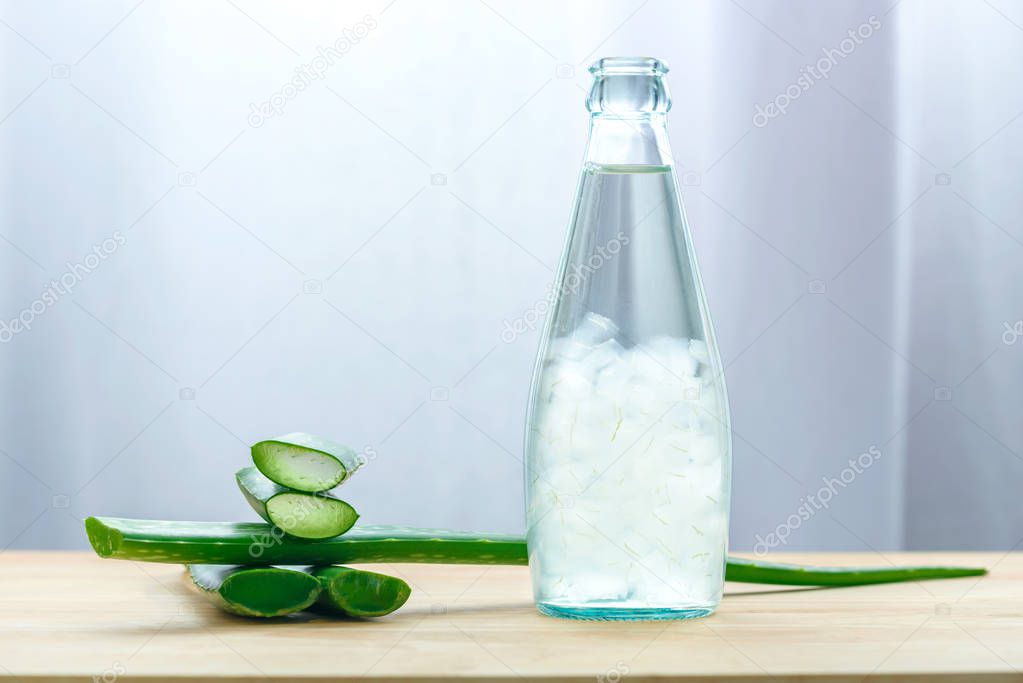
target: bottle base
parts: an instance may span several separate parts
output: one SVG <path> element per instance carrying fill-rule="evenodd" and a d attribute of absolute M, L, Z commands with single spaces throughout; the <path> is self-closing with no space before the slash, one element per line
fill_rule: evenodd
<path fill-rule="evenodd" d="M 710 615 L 715 609 L 711 607 L 691 607 L 681 608 L 659 607 L 638 607 L 592 604 L 583 606 L 538 602 L 536 605 L 539 612 L 547 616 L 566 619 L 604 621 L 647 621 L 680 620 L 704 617 Z"/>

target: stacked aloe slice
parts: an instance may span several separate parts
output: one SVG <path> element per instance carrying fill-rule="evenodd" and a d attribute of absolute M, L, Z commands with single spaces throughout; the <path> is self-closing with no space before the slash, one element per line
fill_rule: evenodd
<path fill-rule="evenodd" d="M 351 505 L 333 495 L 330 490 L 347 480 L 363 463 L 356 453 L 343 445 L 304 433 L 293 433 L 255 444 L 252 448 L 253 467 L 246 467 L 236 473 L 236 482 L 246 499 L 259 516 L 271 524 L 269 543 L 287 538 L 314 541 L 336 537 L 350 530 L 360 516 Z M 304 610 L 350 617 L 375 617 L 389 614 L 403 605 L 411 593 L 408 583 L 399 578 L 368 571 L 333 565 L 303 567 L 199 564 L 187 564 L 192 583 L 219 608 L 235 614 L 256 617 L 277 617 Z M 257 539 L 249 548 L 253 560 L 258 559 L 266 542 Z"/>

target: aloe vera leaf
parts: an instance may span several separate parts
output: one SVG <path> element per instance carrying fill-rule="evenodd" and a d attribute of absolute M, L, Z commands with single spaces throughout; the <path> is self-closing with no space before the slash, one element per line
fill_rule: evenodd
<path fill-rule="evenodd" d="M 348 503 L 328 494 L 322 493 L 315 494 L 296 491 L 283 487 L 266 478 L 255 467 L 246 467 L 236 473 L 236 482 L 251 507 L 264 519 L 291 536 L 307 539 L 324 539 L 340 535 L 352 527 L 360 515 Z"/>
<path fill-rule="evenodd" d="M 193 584 L 201 593 L 222 610 L 239 615 L 251 617 L 274 617 L 283 616 L 309 608 L 323 592 L 323 582 L 306 572 L 276 567 L 248 567 L 233 565 L 190 564 L 186 567 Z"/>
<path fill-rule="evenodd" d="M 263 523 L 177 522 L 89 517 L 86 521 L 86 529 L 93 548 L 100 557 L 170 563 L 271 564 L 307 564 L 318 565 L 380 562 L 527 565 L 526 543 L 523 537 L 388 526 L 356 527 L 342 536 L 322 541 L 304 541 L 289 538 Z M 837 586 L 986 575 L 984 568 L 950 567 L 824 568 L 758 562 L 729 556 L 725 576 L 730 581 L 787 585 Z"/>
<path fill-rule="evenodd" d="M 355 617 L 377 617 L 390 614 L 405 604 L 411 594 L 411 589 L 407 583 L 400 578 L 379 573 L 339 566 L 312 567 L 309 572 L 320 581 L 323 589 L 312 608 L 313 610 L 327 614 Z"/>
<path fill-rule="evenodd" d="M 352 449 L 338 443 L 310 434 L 296 432 L 256 443 L 251 448 L 252 461 L 262 474 L 277 484 L 303 492 L 317 492 L 329 490 L 349 478 L 361 465 L 362 461 Z"/>
<path fill-rule="evenodd" d="M 944 566 L 872 567 L 819 567 L 777 563 L 768 563 L 729 556 L 726 571 L 726 579 L 730 581 L 752 583 L 801 586 L 805 585 L 822 586 L 849 586 L 986 575 L 987 569 L 980 568 Z"/>
<path fill-rule="evenodd" d="M 85 523 L 88 536 L 95 551 L 102 557 L 173 563 L 241 564 L 256 565 L 321 565 L 384 562 L 520 565 L 528 563 L 523 537 L 389 526 L 357 526 L 341 536 L 318 541 L 291 538 L 275 527 L 264 523 L 183 522 L 89 517 Z"/>

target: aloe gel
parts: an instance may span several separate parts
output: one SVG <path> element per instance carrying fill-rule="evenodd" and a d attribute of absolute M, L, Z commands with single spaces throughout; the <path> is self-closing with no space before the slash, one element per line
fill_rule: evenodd
<path fill-rule="evenodd" d="M 526 434 L 527 545 L 535 600 L 540 611 L 551 616 L 597 619 L 676 619 L 708 615 L 720 602 L 725 571 L 730 485 L 730 427 L 722 369 L 681 199 L 665 126 L 670 102 L 664 80 L 667 66 L 651 58 L 606 58 L 590 67 L 595 80 L 586 103 L 591 115 L 589 143 L 567 241 L 555 285 L 556 298 L 541 341 L 532 387 Z"/>

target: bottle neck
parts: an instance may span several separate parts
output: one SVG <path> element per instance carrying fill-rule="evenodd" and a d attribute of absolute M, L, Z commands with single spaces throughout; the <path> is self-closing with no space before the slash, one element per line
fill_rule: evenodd
<path fill-rule="evenodd" d="M 666 114 L 672 104 L 664 78 L 668 68 L 662 61 L 647 57 L 610 57 L 599 60 L 590 67 L 594 79 L 586 101 L 586 106 L 591 115 L 589 142 L 587 148 L 586 163 L 600 165 L 672 165 L 672 159 L 666 129 Z"/>
<path fill-rule="evenodd" d="M 673 162 L 667 135 L 666 118 L 664 113 L 653 113 L 642 116 L 628 117 L 606 116 L 602 114 L 594 114 L 591 118 L 590 130 L 585 159 L 585 163 L 599 165 L 640 165 L 671 166 Z"/>

